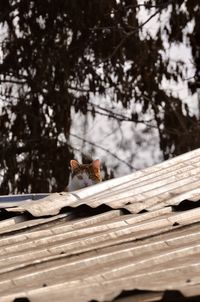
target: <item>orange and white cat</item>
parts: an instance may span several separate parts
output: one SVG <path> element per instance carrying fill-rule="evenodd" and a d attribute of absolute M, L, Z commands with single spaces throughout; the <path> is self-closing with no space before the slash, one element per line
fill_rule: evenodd
<path fill-rule="evenodd" d="M 67 192 L 78 190 L 98 183 L 102 181 L 100 170 L 100 160 L 98 159 L 93 161 L 89 164 L 81 164 L 76 160 L 71 160 L 70 162 L 71 172 L 68 185 L 66 189 Z"/>

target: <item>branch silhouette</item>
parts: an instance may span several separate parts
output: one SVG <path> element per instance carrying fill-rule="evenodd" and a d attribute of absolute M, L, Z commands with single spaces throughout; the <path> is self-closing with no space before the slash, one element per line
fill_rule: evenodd
<path fill-rule="evenodd" d="M 124 164 L 129 167 L 130 170 L 138 170 L 130 164 L 119 157 L 108 149 L 101 146 L 93 142 L 88 141 L 88 140 L 81 137 L 73 133 L 70 133 L 70 135 L 76 138 L 85 142 L 86 143 L 91 145 L 104 151 Z"/>

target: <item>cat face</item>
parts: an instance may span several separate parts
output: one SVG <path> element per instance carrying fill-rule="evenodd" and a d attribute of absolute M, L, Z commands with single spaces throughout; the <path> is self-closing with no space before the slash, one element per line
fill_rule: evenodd
<path fill-rule="evenodd" d="M 68 190 L 71 191 L 77 190 L 86 187 L 99 183 L 101 181 L 100 166 L 100 162 L 98 159 L 91 162 L 93 163 L 90 164 L 81 164 L 77 162 L 79 161 L 73 160 L 70 161 L 71 171 L 71 176 L 68 187 Z"/>

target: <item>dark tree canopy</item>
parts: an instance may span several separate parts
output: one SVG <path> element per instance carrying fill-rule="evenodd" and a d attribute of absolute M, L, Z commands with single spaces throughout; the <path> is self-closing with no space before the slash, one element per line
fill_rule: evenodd
<path fill-rule="evenodd" d="M 108 90 L 112 90 L 113 100 L 122 104 L 124 108 L 129 108 L 132 102 L 141 104 L 143 114 L 151 109 L 160 137 L 160 146 L 165 159 L 199 147 L 200 136 L 198 117 L 190 113 L 187 106 L 180 99 L 166 93 L 161 84 L 163 77 L 176 82 L 184 78 L 183 71 L 185 67 L 181 61 L 177 62 L 176 67 L 169 70 L 169 59 L 163 59 L 162 52 L 165 52 L 163 37 L 171 44 L 183 42 L 184 30 L 192 19 L 194 23 L 193 34 L 188 34 L 187 41 L 191 48 L 196 71 L 193 79 L 188 82 L 191 93 L 195 93 L 200 86 L 200 0 L 144 1 L 143 5 L 149 12 L 149 18 L 142 23 L 137 16 L 142 1 L 130 0 L 117 1 L 113 0 L 45 0 L 41 1 L 13 0 L 0 0 L 0 25 L 5 34 L 1 42 L 2 59 L 0 63 L 0 92 L 1 102 L 0 125 L 0 165 L 2 181 L 0 189 L 1 194 L 24 192 L 44 192 L 62 190 L 66 185 L 69 172 L 66 165 L 73 154 L 73 148 L 68 144 L 72 117 L 72 108 L 86 115 L 90 109 L 95 117 L 96 107 L 92 103 L 92 95 L 105 96 Z M 166 12 L 170 7 L 170 12 L 167 26 L 160 28 L 154 37 L 147 33 L 144 38 L 140 34 L 144 25 L 153 18 Z M 136 123 L 141 119 L 136 112 L 132 112 L 130 121 Z M 60 140 L 60 135 L 64 136 L 65 140 Z M 128 68 L 123 68 L 128 61 Z"/>

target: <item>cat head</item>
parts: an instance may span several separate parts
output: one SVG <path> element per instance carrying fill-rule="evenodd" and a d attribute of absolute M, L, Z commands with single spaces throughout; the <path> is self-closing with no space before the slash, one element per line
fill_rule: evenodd
<path fill-rule="evenodd" d="M 70 161 L 71 173 L 71 180 L 69 185 L 70 187 L 70 191 L 72 190 L 76 190 L 93 185 L 98 183 L 101 182 L 100 164 L 100 160 L 98 159 L 93 161 L 89 164 L 81 164 L 76 160 L 72 160 Z"/>

